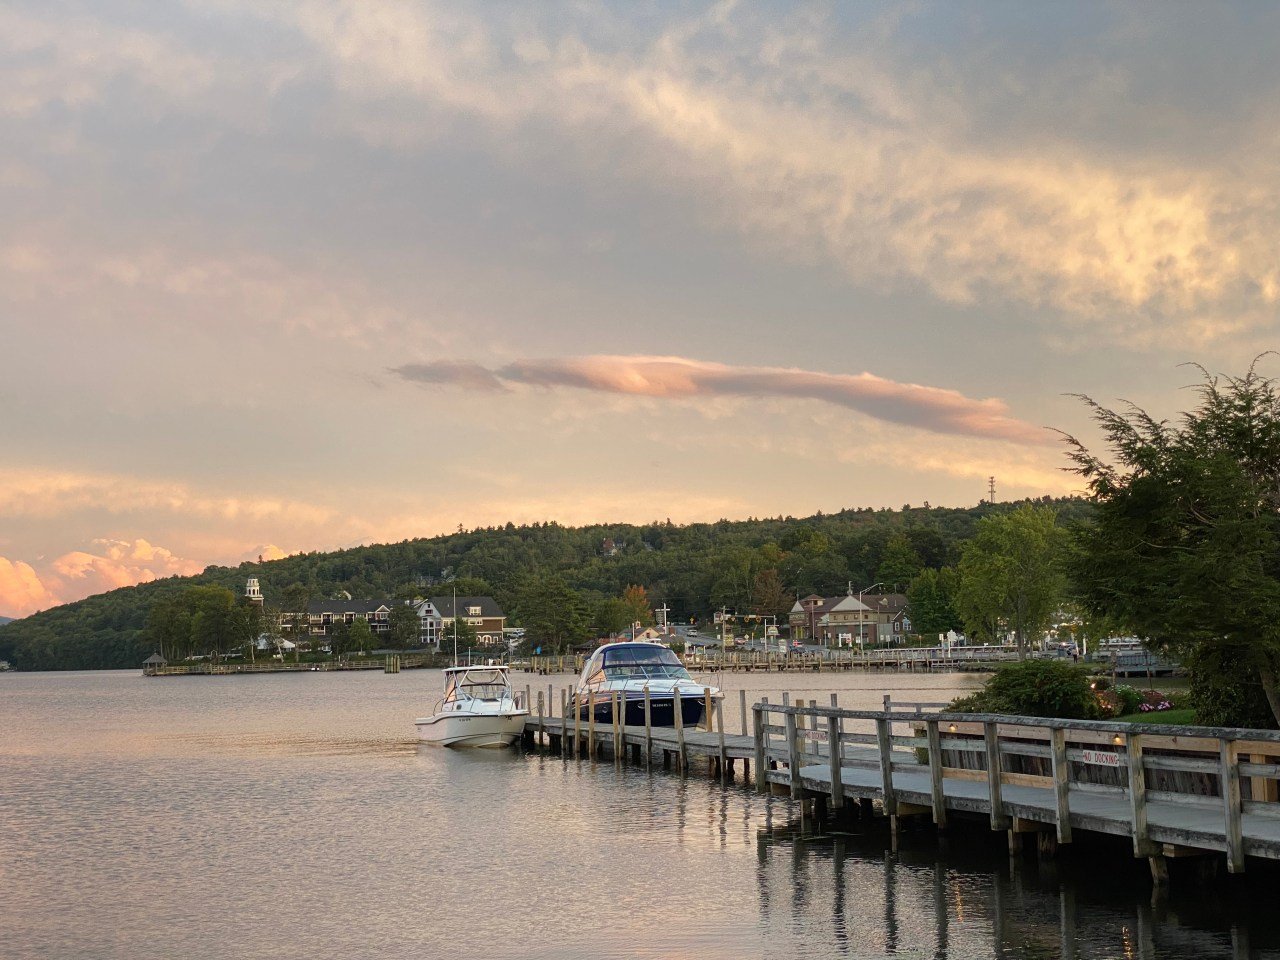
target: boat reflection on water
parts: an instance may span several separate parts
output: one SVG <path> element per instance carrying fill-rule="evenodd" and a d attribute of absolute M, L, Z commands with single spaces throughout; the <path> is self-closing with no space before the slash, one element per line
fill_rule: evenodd
<path fill-rule="evenodd" d="M 1192 958 L 1206 960 L 1280 957 L 1280 929 L 1274 911 L 1274 870 L 1243 883 L 1223 877 L 1198 885 L 1191 871 L 1174 881 L 1167 893 L 1154 895 L 1142 860 L 1117 868 L 1116 850 L 1075 850 L 1057 860 L 1038 861 L 1034 855 L 1002 856 L 998 844 L 968 837 L 949 840 L 921 830 L 893 851 L 887 829 L 875 824 L 856 824 L 839 832 L 815 833 L 812 821 L 769 819 L 757 835 L 758 902 L 763 924 L 781 936 L 800 927 L 813 931 L 825 916 L 832 956 L 1058 958 Z M 1105 874 L 1096 867 L 1108 863 Z"/>

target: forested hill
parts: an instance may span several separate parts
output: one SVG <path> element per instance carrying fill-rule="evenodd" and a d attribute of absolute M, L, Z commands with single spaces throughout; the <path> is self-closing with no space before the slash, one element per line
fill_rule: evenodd
<path fill-rule="evenodd" d="M 848 509 L 835 514 L 695 524 L 600 525 L 572 528 L 553 523 L 485 528 L 443 536 L 325 553 L 300 554 L 269 562 L 209 568 L 195 577 L 177 577 L 120 589 L 35 614 L 0 627 L 0 657 L 25 670 L 136 667 L 151 651 L 143 631 L 152 603 L 192 585 L 219 584 L 241 594 L 247 577 L 258 577 L 268 606 L 280 606 L 286 590 L 302 587 L 315 599 L 346 590 L 354 597 L 381 597 L 448 592 L 447 579 L 457 577 L 473 593 L 487 587 L 510 613 L 516 592 L 531 578 L 559 575 L 588 601 L 617 595 L 629 584 L 643 585 L 656 604 L 667 602 L 674 618 L 705 615 L 723 605 L 745 611 L 759 601 L 753 595 L 761 571 L 775 569 L 789 598 L 815 593 L 830 595 L 885 579 L 904 586 L 922 568 L 953 564 L 979 517 L 1012 509 L 1017 504 L 984 504 L 971 508 L 904 507 L 900 510 Z M 1090 505 L 1079 499 L 1037 501 L 1055 506 L 1065 522 L 1086 516 Z"/>
<path fill-rule="evenodd" d="M 12 622 L 12 618 L 4 617 L 0 617 L 0 627 L 10 622 Z"/>

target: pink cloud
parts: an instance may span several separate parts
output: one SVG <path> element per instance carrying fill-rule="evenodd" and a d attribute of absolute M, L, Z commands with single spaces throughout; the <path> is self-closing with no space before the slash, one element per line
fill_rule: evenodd
<path fill-rule="evenodd" d="M 56 605 L 59 601 L 29 564 L 0 557 L 0 613 L 10 616 L 24 616 L 34 611 Z"/>
<path fill-rule="evenodd" d="M 95 552 L 69 551 L 37 569 L 25 562 L 0 557 L 0 615 L 22 616 L 57 605 L 114 589 L 164 577 L 200 573 L 204 564 L 175 556 L 171 551 L 142 539 L 132 541 L 94 540 Z"/>
<path fill-rule="evenodd" d="M 617 394 L 676 399 L 714 396 L 814 400 L 850 409 L 877 419 L 939 433 L 1002 440 L 1027 445 L 1041 445 L 1052 441 L 1045 430 L 1009 416 L 1007 404 L 997 398 L 975 399 L 950 389 L 894 381 L 868 373 L 842 374 L 787 368 L 727 365 L 678 357 L 597 355 L 584 357 L 519 360 L 491 371 L 468 361 L 443 361 L 400 366 L 392 372 L 415 383 L 487 390 L 514 383 L 548 388 L 568 387 Z"/>

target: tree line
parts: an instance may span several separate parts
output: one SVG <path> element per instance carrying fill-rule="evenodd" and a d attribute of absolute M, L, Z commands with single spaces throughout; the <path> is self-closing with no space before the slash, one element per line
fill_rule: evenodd
<path fill-rule="evenodd" d="M 642 585 L 653 605 L 667 605 L 672 620 L 706 619 L 719 608 L 783 617 L 797 596 L 841 594 L 880 581 L 903 591 L 920 572 L 955 565 L 982 518 L 1010 512 L 1016 505 L 984 503 L 968 509 L 905 505 L 897 510 L 860 508 L 806 517 L 779 517 L 680 525 L 665 521 L 642 525 L 607 524 L 573 528 L 551 523 L 494 526 L 434 537 L 325 553 L 304 553 L 273 561 L 209 568 L 194 577 L 170 578 L 120 589 L 48 610 L 0 627 L 0 656 L 22 669 L 134 668 L 155 649 L 146 631 L 151 607 L 194 586 L 218 586 L 240 597 L 248 576 L 258 576 L 267 605 L 287 614 L 305 610 L 305 600 L 331 598 L 343 590 L 355 597 L 401 599 L 450 593 L 492 595 L 509 614 L 511 624 L 543 620 L 554 643 L 597 630 L 616 630 L 635 618 L 621 607 L 627 587 Z M 1081 499 L 1036 500 L 1036 504 L 1056 509 L 1061 521 L 1087 516 L 1091 507 Z M 556 594 L 570 601 L 564 623 L 551 622 Z M 202 623 L 200 637 L 217 636 Z"/>
<path fill-rule="evenodd" d="M 614 631 L 643 614 L 632 587 L 644 586 L 644 602 L 661 601 L 675 619 L 704 618 L 719 607 L 783 619 L 796 597 L 876 589 L 906 591 L 916 632 L 927 636 L 959 627 L 982 639 L 1012 635 L 1023 650 L 1061 610 L 1074 614 L 1077 633 L 1130 632 L 1189 666 L 1198 715 L 1208 722 L 1275 726 L 1280 719 L 1280 393 L 1253 365 L 1243 377 L 1203 376 L 1195 406 L 1170 423 L 1133 406 L 1117 412 L 1082 396 L 1103 436 L 1101 452 L 1065 434 L 1069 463 L 1087 489 L 1085 497 L 956 508 L 904 505 L 901 510 L 854 509 L 802 518 L 783 517 L 696 524 L 599 525 L 571 528 L 552 523 L 480 528 L 445 536 L 205 570 L 203 574 L 123 588 L 0 626 L 0 656 L 22 669 L 137 667 L 159 635 L 176 650 L 222 649 L 253 629 L 235 595 L 250 575 L 290 613 L 303 601 L 343 590 L 360 597 L 409 597 L 449 589 L 494 595 L 534 642 L 559 650 L 594 631 Z"/>

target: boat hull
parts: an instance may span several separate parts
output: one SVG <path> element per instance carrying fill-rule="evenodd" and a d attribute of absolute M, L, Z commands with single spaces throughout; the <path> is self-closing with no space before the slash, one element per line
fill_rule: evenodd
<path fill-rule="evenodd" d="M 503 748 L 511 746 L 524 732 L 527 710 L 506 714 L 475 714 L 460 712 L 435 716 L 414 721 L 420 740 L 432 745 L 455 748 Z"/>
<path fill-rule="evenodd" d="M 653 694 L 650 699 L 650 726 L 655 727 L 675 727 L 675 717 L 672 694 Z M 681 722 L 684 727 L 694 727 L 701 723 L 705 714 L 705 696 L 681 695 Z M 627 692 L 624 696 L 624 726 L 645 726 L 645 708 L 643 695 L 638 696 L 633 692 Z M 594 707 L 596 724 L 611 724 L 613 707 L 608 692 L 598 694 Z M 589 720 L 589 705 L 584 701 L 578 707 L 579 717 L 584 722 Z"/>

